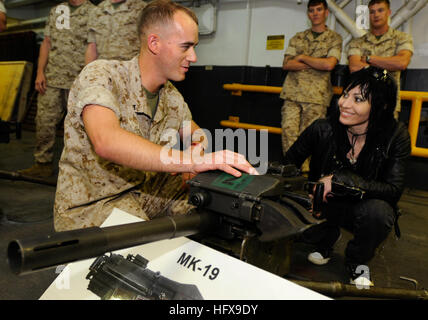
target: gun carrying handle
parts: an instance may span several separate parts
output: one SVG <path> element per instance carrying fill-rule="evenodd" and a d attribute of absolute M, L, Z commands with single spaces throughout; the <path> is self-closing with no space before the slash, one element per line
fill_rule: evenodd
<path fill-rule="evenodd" d="M 307 181 L 304 187 L 307 192 L 313 195 L 313 196 L 312 206 L 313 212 L 321 212 L 322 205 L 323 201 L 324 187 L 324 183 L 320 182 Z"/>
<path fill-rule="evenodd" d="M 314 198 L 313 199 L 313 211 L 316 212 L 321 212 L 322 208 L 323 199 L 324 191 L 324 183 L 319 182 L 315 184 L 315 187 L 313 193 Z"/>

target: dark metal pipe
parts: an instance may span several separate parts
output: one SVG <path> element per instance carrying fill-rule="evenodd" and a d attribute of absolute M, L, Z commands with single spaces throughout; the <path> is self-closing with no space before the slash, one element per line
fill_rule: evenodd
<path fill-rule="evenodd" d="M 13 180 L 24 181 L 35 183 L 52 186 L 56 186 L 57 185 L 56 181 L 51 181 L 40 178 L 35 177 L 31 177 L 22 175 L 17 172 L 11 172 L 0 170 L 0 178 L 3 179 Z"/>
<path fill-rule="evenodd" d="M 295 280 L 290 280 L 294 283 L 325 295 L 333 297 L 347 296 L 350 297 L 364 297 L 376 299 L 390 299 L 413 300 L 428 300 L 428 290 L 416 290 L 395 288 L 373 287 L 359 289 L 354 285 L 345 284 L 338 282 L 319 282 Z"/>
<path fill-rule="evenodd" d="M 75 261 L 96 257 L 108 252 L 143 244 L 155 241 L 183 236 L 187 236 L 199 232 L 201 224 L 201 214 L 193 213 L 188 215 L 161 218 L 145 222 L 140 222 L 102 228 L 96 227 L 68 231 L 55 233 L 40 237 L 40 236 L 22 240 L 14 240 L 9 243 L 8 250 L 8 260 L 11 270 L 17 274 L 24 274 Z"/>

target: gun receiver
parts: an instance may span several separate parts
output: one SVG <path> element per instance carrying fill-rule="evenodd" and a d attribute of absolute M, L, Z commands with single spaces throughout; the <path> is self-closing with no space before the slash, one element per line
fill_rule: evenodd
<path fill-rule="evenodd" d="M 190 189 L 189 202 L 196 206 L 199 211 L 210 212 L 210 228 L 204 232 L 215 234 L 224 239 L 242 238 L 246 234 L 251 233 L 258 237 L 259 241 L 266 242 L 290 237 L 300 233 L 318 221 L 314 220 L 307 210 L 290 196 L 293 192 L 285 191 L 287 178 L 281 176 L 271 175 L 257 176 L 244 174 L 239 178 L 235 178 L 225 173 L 213 172 L 207 172 L 189 181 Z M 303 194 L 299 195 L 294 196 L 304 198 Z M 288 196 L 283 196 L 285 192 Z"/>
<path fill-rule="evenodd" d="M 255 238 L 262 243 L 294 237 L 320 221 L 313 218 L 303 206 L 290 197 L 293 190 L 302 190 L 303 181 L 294 166 L 275 166 L 272 174 L 261 176 L 251 176 L 244 173 L 239 179 L 218 171 L 201 173 L 188 182 L 190 186 L 189 202 L 198 208 L 186 215 L 160 218 L 148 221 L 102 228 L 98 227 L 55 233 L 28 239 L 10 241 L 8 248 L 8 261 L 13 272 L 23 274 L 67 263 L 99 256 L 109 252 L 159 240 L 197 234 L 210 235 L 226 240 Z"/>

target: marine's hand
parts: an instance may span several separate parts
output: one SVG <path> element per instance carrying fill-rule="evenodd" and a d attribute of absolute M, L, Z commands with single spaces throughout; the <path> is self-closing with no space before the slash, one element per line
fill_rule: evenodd
<path fill-rule="evenodd" d="M 251 174 L 258 175 L 257 170 L 247 161 L 243 155 L 233 152 L 229 150 L 224 150 L 205 154 L 197 159 L 193 159 L 194 161 L 192 165 L 191 172 L 193 174 L 197 174 L 201 172 L 212 170 L 220 170 L 232 175 L 236 177 L 240 177 L 242 175 L 241 171 Z"/>
<path fill-rule="evenodd" d="M 294 58 L 295 60 L 300 62 L 304 62 L 304 59 L 305 55 L 301 54 L 298 55 L 294 57 L 296 58 Z"/>
<path fill-rule="evenodd" d="M 187 181 L 195 177 L 196 175 L 197 174 L 187 173 L 183 173 L 181 174 L 182 182 L 182 188 L 186 190 L 190 189 L 189 188 L 189 184 L 188 186 Z"/>
<path fill-rule="evenodd" d="M 40 94 L 44 94 L 46 90 L 46 78 L 43 72 L 39 72 L 36 77 L 35 84 L 35 88 Z"/>

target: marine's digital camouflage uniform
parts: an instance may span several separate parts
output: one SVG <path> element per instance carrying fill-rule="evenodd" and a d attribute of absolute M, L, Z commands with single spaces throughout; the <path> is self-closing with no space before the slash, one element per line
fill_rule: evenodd
<path fill-rule="evenodd" d="M 129 60 L 139 53 L 140 46 L 140 42 L 138 38 L 137 27 L 139 16 L 146 4 L 143 0 L 127 0 L 116 7 L 112 5 L 111 0 L 105 0 L 98 5 L 96 9 L 92 12 L 89 23 L 90 30 L 88 38 L 88 42 L 95 42 L 98 54 L 98 59 Z"/>
<path fill-rule="evenodd" d="M 297 139 L 301 132 L 315 120 L 325 116 L 333 94 L 329 71 L 322 71 L 311 68 L 299 71 L 288 71 L 282 90 L 280 97 L 285 100 L 281 111 L 282 115 L 282 139 L 283 153 L 285 153 Z M 298 55 L 302 54 L 313 57 L 320 58 L 335 57 L 339 62 L 341 55 L 342 39 L 340 35 L 330 29 L 326 29 L 322 34 L 315 38 L 312 33 L 311 28 L 302 32 L 297 33 L 294 37 L 290 39 L 289 44 L 285 52 L 285 57 L 293 58 Z"/>
<path fill-rule="evenodd" d="M 348 57 L 352 55 L 367 56 L 372 55 L 386 57 L 390 57 L 398 54 L 399 51 L 404 50 L 414 51 L 412 36 L 408 34 L 389 27 L 388 31 L 378 39 L 370 32 L 359 38 L 353 40 L 349 43 L 348 52 Z M 401 71 L 395 71 L 390 73 L 396 80 L 398 89 L 400 89 L 400 79 Z M 398 114 L 401 110 L 401 101 L 398 94 L 397 97 L 397 105 L 395 111 L 395 116 L 397 119 Z"/>
<path fill-rule="evenodd" d="M 4 13 L 8 12 L 7 11 L 2 0 L 0 0 L 0 12 Z"/>
<path fill-rule="evenodd" d="M 52 162 L 53 156 L 53 147 L 55 142 L 56 130 L 58 124 L 62 119 L 66 111 L 66 107 L 68 92 L 74 80 L 84 66 L 85 62 L 84 60 L 87 43 L 87 36 L 88 32 L 87 25 L 89 13 L 95 6 L 89 1 L 85 1 L 83 4 L 73 10 L 70 9 L 69 27 L 68 29 L 63 17 L 67 14 L 64 10 L 61 10 L 61 6 L 71 7 L 67 1 L 51 9 L 48 21 L 45 28 L 44 36 L 50 38 L 51 47 L 49 51 L 48 63 L 45 69 L 45 74 L 47 85 L 46 93 L 38 95 L 38 99 L 36 121 L 36 143 L 35 156 L 36 162 L 43 163 Z"/>
<path fill-rule="evenodd" d="M 110 108 L 116 114 L 122 128 L 145 138 L 157 144 L 164 145 L 161 139 L 163 133 L 168 129 L 179 130 L 185 121 L 191 121 L 190 110 L 178 90 L 168 81 L 160 91 L 158 107 L 153 122 L 150 116 L 151 112 L 142 88 L 137 56 L 130 61 L 104 60 L 97 60 L 85 67 L 74 84 L 70 92 L 68 111 L 65 121 L 64 149 L 59 165 L 59 172 L 54 211 L 54 226 L 57 231 L 95 226 L 99 226 L 109 215 L 114 206 L 144 219 L 167 215 L 186 213 L 191 207 L 187 202 L 187 193 L 181 188 L 182 182 L 181 177 L 163 173 L 145 172 L 124 167 L 99 157 L 94 151 L 85 131 L 81 116 L 83 108 L 90 103 Z"/>

